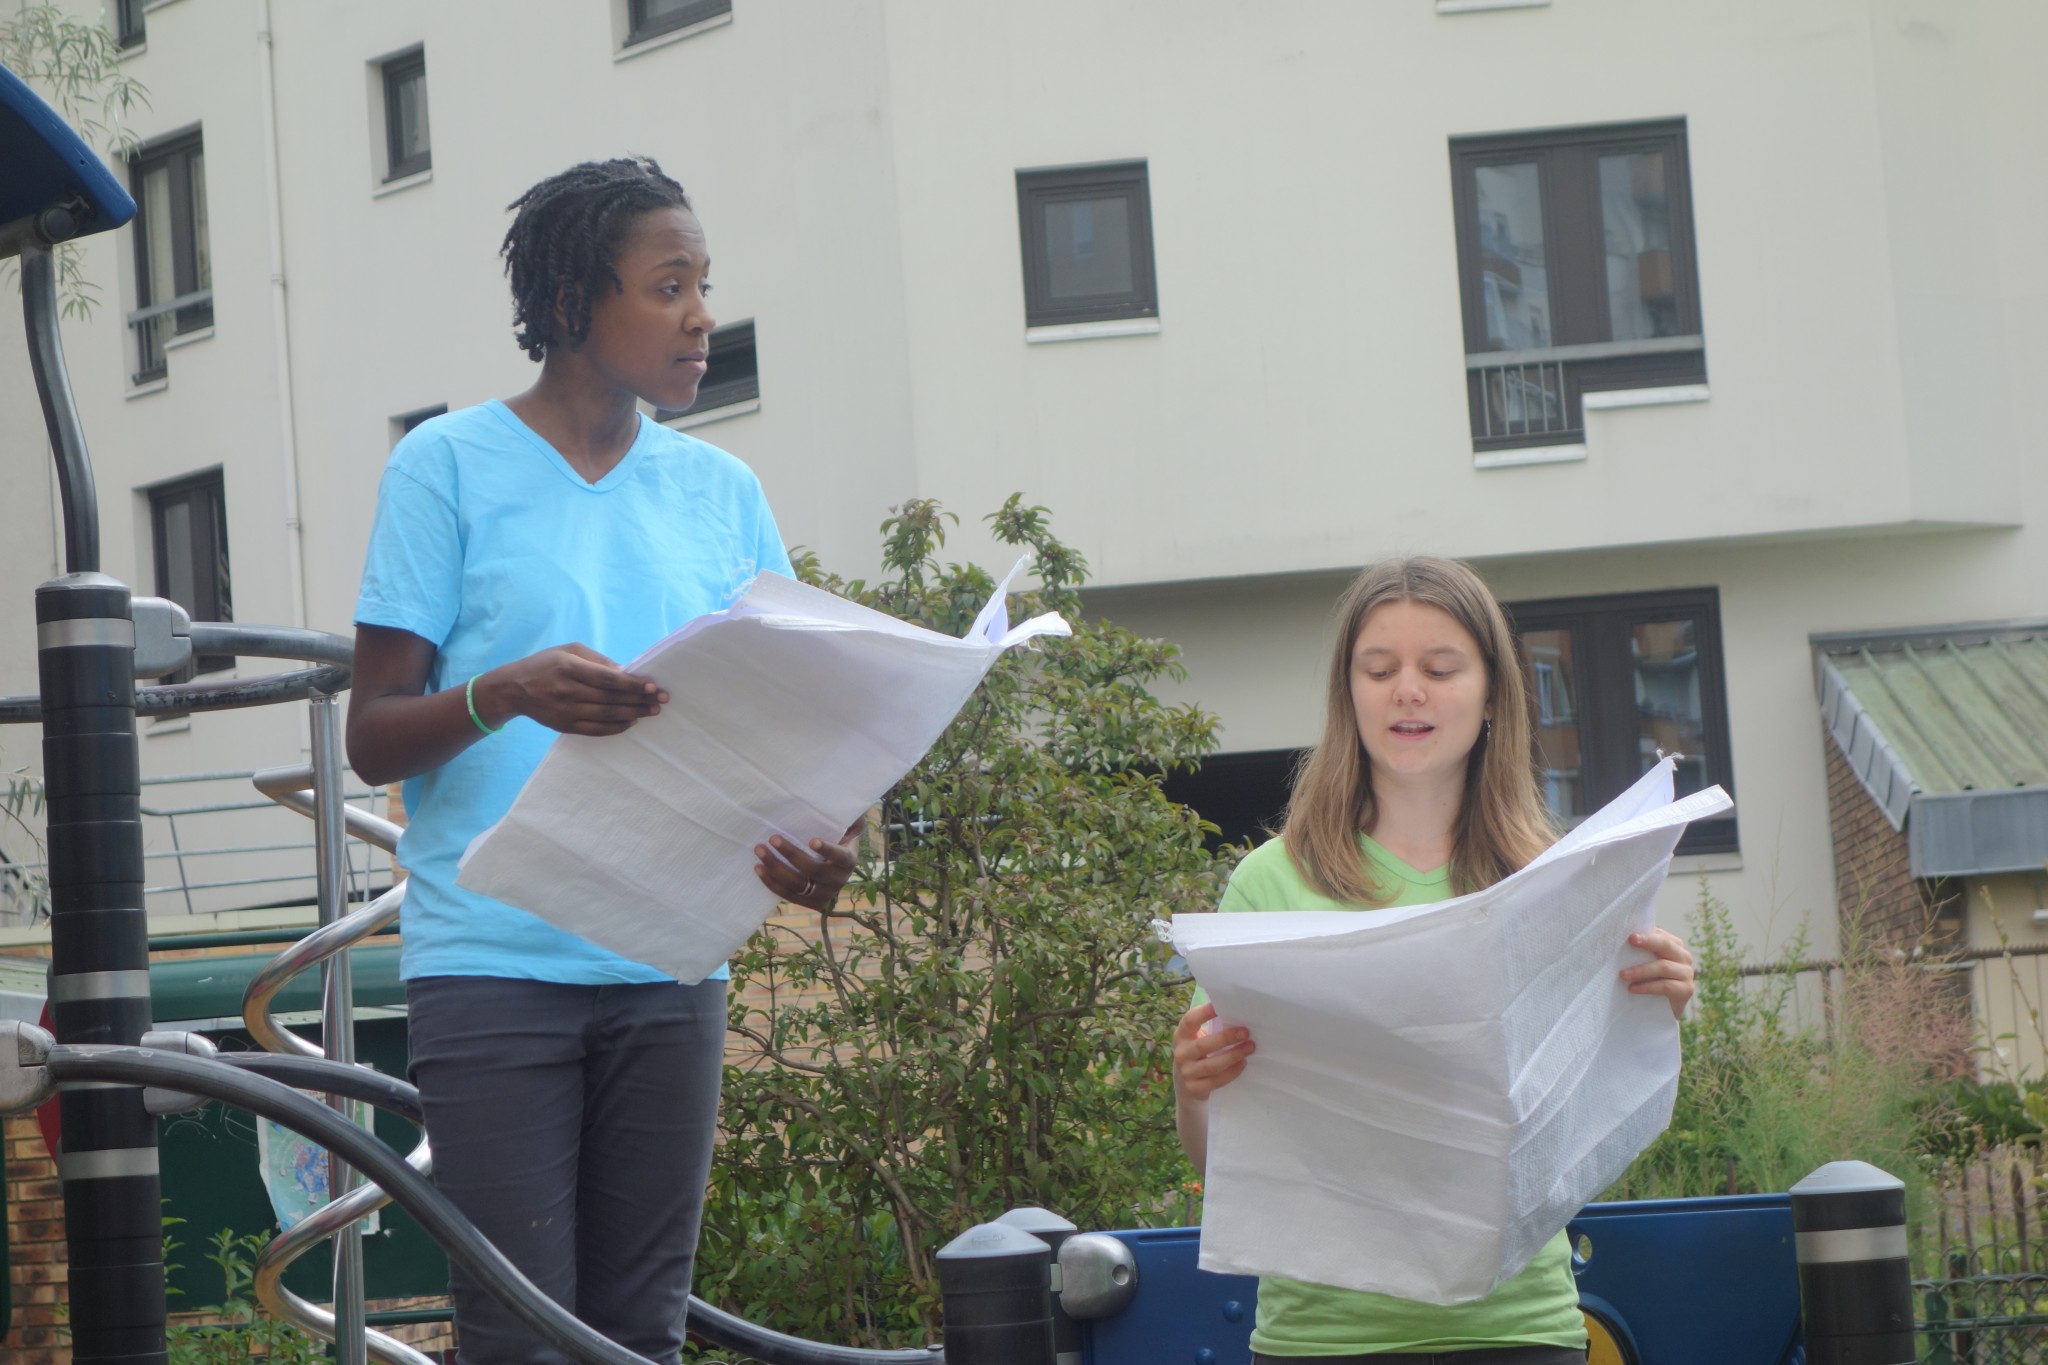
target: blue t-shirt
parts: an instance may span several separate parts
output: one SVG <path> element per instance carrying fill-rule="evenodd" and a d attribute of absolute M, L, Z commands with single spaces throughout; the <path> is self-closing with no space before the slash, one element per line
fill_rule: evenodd
<path fill-rule="evenodd" d="M 407 630 L 437 646 L 429 691 L 461 685 L 472 676 L 547 648 L 580 642 L 623 665 L 693 618 L 728 606 L 760 570 L 792 571 L 758 479 L 738 458 L 642 417 L 639 435 L 618 465 L 593 485 L 499 401 L 425 421 L 398 444 L 383 476 L 355 619 L 358 624 Z M 397 854 L 411 877 L 403 914 L 402 976 L 496 976 L 576 984 L 659 982 L 668 975 L 561 930 L 522 910 L 456 885 L 457 863 L 474 837 L 502 817 L 557 734 L 519 716 L 447 763 L 403 784 L 409 824 Z"/>

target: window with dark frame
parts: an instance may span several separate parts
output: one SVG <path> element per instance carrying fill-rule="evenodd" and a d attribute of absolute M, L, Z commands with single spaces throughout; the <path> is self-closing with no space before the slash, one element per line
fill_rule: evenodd
<path fill-rule="evenodd" d="M 1677 754 L 1676 790 L 1680 796 L 1716 784 L 1733 793 L 1717 590 L 1703 589 L 1523 602 L 1508 606 L 1527 666 L 1537 755 L 1547 799 L 1560 823 L 1569 828 L 1627 788 L 1666 754 Z M 1692 824 L 1678 846 L 1680 854 L 1734 852 L 1738 844 L 1732 815 Z"/>
<path fill-rule="evenodd" d="M 135 382 L 141 383 L 165 376 L 164 347 L 170 338 L 211 327 L 213 319 L 202 137 L 197 132 L 138 152 L 130 161 L 130 184 L 138 209 L 132 225 L 135 255 L 137 309 L 128 317 L 136 338 Z"/>
<path fill-rule="evenodd" d="M 628 30 L 624 45 L 630 46 L 657 36 L 694 25 L 731 12 L 733 0 L 628 0 Z"/>
<path fill-rule="evenodd" d="M 194 621 L 225 622 L 233 620 L 223 474 L 216 470 L 148 489 L 155 563 L 155 593 L 182 606 Z M 171 682 L 185 681 L 198 674 L 220 671 L 234 667 L 233 656 L 198 656 L 186 668 L 166 677 Z"/>
<path fill-rule="evenodd" d="M 1574 443 L 1584 439 L 1582 397 L 1588 392 L 1704 383 L 1706 370 L 1684 119 L 1454 139 L 1450 146 L 1471 427 L 1475 451 Z"/>
<path fill-rule="evenodd" d="M 146 38 L 144 11 L 145 0 L 114 0 L 114 25 L 117 47 L 124 50 L 142 45 Z"/>
<path fill-rule="evenodd" d="M 690 408 L 681 410 L 657 410 L 656 419 L 664 422 L 691 415 L 704 413 L 758 399 L 760 394 L 754 320 L 748 319 L 715 328 L 710 335 L 706 374 L 699 384 L 697 400 Z"/>
<path fill-rule="evenodd" d="M 1104 165 L 1020 171 L 1016 174 L 1027 327 L 1156 317 L 1158 312 L 1147 162 L 1136 161 Z"/>
<path fill-rule="evenodd" d="M 1213 850 L 1226 845 L 1262 844 L 1283 820 L 1296 771 L 1307 750 L 1286 749 L 1210 755 L 1194 770 L 1166 774 L 1161 785 L 1169 799 L 1195 810 L 1201 817 L 1219 828 L 1204 841 Z"/>
<path fill-rule="evenodd" d="M 428 170 L 432 165 L 424 51 L 420 49 L 386 60 L 381 66 L 384 97 L 387 183 Z"/>
<path fill-rule="evenodd" d="M 398 427 L 400 436 L 408 434 L 429 419 L 446 414 L 448 410 L 446 403 L 430 406 L 400 415 L 392 420 Z"/>

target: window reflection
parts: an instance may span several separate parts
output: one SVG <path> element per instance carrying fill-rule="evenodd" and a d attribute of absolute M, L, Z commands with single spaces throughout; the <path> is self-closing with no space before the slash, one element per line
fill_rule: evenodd
<path fill-rule="evenodd" d="M 1581 770 L 1577 701 L 1578 690 L 1573 661 L 1571 632 L 1566 629 L 1524 631 L 1522 639 L 1529 662 L 1536 719 L 1536 744 L 1546 800 L 1561 825 L 1570 826 L 1586 815 Z"/>
<path fill-rule="evenodd" d="M 1128 293 L 1134 288 L 1128 198 L 1121 196 L 1048 202 L 1043 207 L 1050 295 L 1057 299 Z"/>
<path fill-rule="evenodd" d="M 1670 214 L 1666 190 L 1666 164 L 1663 152 L 1639 152 L 1599 157 L 1599 177 L 1607 288 L 1612 340 L 1624 341 L 1677 335 L 1677 301 L 1672 266 Z"/>
<path fill-rule="evenodd" d="M 1535 161 L 1476 167 L 1475 171 L 1482 300 L 1488 349 L 1500 350 L 1534 349 L 1551 345 L 1551 334 L 1540 172 Z"/>
<path fill-rule="evenodd" d="M 1635 624 L 1630 637 L 1638 728 L 1639 774 L 1650 770 L 1661 754 L 1678 756 L 1675 791 L 1681 796 L 1704 788 L 1706 782 L 1705 726 L 1700 689 L 1700 671 L 1694 619 L 1684 618 Z"/>

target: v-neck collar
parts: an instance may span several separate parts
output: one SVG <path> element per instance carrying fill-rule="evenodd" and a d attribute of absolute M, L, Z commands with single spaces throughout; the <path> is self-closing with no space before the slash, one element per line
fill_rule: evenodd
<path fill-rule="evenodd" d="M 582 491 L 605 494 L 628 480 L 644 455 L 650 424 L 644 415 L 636 413 L 638 427 L 632 444 L 616 465 L 597 481 L 591 482 L 575 469 L 555 447 L 531 428 L 501 400 L 491 399 L 485 405 L 519 437 L 553 466 L 564 478 Z"/>
<path fill-rule="evenodd" d="M 1450 874 L 1450 866 L 1446 864 L 1432 871 L 1419 870 L 1392 853 L 1369 835 L 1361 834 L 1361 838 L 1376 861 L 1411 884 L 1421 886 L 1433 886 L 1447 884 Z"/>

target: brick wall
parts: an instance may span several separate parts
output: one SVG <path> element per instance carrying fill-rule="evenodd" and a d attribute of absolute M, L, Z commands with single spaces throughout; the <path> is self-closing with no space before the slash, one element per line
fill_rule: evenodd
<path fill-rule="evenodd" d="M 59 1336 L 66 1270 L 61 1190 L 54 1164 L 30 1114 L 8 1116 L 0 1133 L 0 1142 L 4 1142 L 8 1229 L 14 1314 L 11 1330 L 5 1335 L 4 1359 L 11 1365 L 67 1365 L 71 1353 Z"/>
<path fill-rule="evenodd" d="M 1832 737 L 1823 731 L 1838 911 L 1844 945 L 1912 947 L 1931 938 L 1944 940 L 1959 931 L 1959 921 L 1936 913 L 1942 899 L 1935 884 L 1913 878 L 1905 831 L 1894 829 L 1851 770 Z"/>

